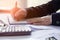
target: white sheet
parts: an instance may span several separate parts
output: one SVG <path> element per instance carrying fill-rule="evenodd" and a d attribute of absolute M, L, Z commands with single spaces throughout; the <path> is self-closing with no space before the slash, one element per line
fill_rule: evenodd
<path fill-rule="evenodd" d="M 0 16 L 0 21 L 1 19 L 4 23 L 8 24 L 8 22 L 7 18 L 9 15 L 10 14 L 5 14 L 1 13 Z"/>

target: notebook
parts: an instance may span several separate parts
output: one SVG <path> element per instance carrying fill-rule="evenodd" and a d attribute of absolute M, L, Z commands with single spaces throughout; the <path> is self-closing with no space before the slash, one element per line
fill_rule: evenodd
<path fill-rule="evenodd" d="M 19 36 L 19 35 L 30 35 L 31 34 L 31 32 L 32 31 L 31 28 L 28 25 L 26 25 L 28 23 L 23 21 L 20 21 L 21 22 L 13 21 L 14 19 L 13 20 L 10 14 L 6 15 L 6 14 L 4 15 L 4 14 L 0 14 L 1 15 L 0 18 L 1 20 L 0 20 L 0 23 L 2 21 L 3 23 L 0 24 L 5 24 L 3 26 L 2 25 L 0 26 L 0 36 Z M 1 18 L 2 17 L 2 18 Z"/>

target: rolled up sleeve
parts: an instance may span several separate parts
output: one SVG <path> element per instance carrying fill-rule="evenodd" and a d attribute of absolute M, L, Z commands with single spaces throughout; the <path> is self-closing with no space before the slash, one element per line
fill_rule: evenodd
<path fill-rule="evenodd" d="M 60 26 L 60 13 L 53 13 L 52 16 L 52 25 Z"/>

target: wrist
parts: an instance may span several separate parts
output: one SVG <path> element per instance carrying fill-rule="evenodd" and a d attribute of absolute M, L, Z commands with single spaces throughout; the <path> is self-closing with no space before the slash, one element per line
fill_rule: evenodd
<path fill-rule="evenodd" d="M 48 25 L 52 24 L 52 15 L 49 15 L 41 17 L 41 19 L 45 19 L 42 21 L 46 22 L 44 23 Z"/>

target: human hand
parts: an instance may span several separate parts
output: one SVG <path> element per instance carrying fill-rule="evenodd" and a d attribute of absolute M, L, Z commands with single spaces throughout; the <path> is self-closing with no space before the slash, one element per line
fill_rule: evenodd
<path fill-rule="evenodd" d="M 11 14 L 15 21 L 16 20 L 17 21 L 24 20 L 27 14 L 26 10 L 21 8 L 14 8 L 11 10 Z"/>
<path fill-rule="evenodd" d="M 26 20 L 26 21 L 35 25 L 50 25 L 52 22 L 51 16 L 44 16 L 42 17 L 35 18 L 29 19 Z"/>

